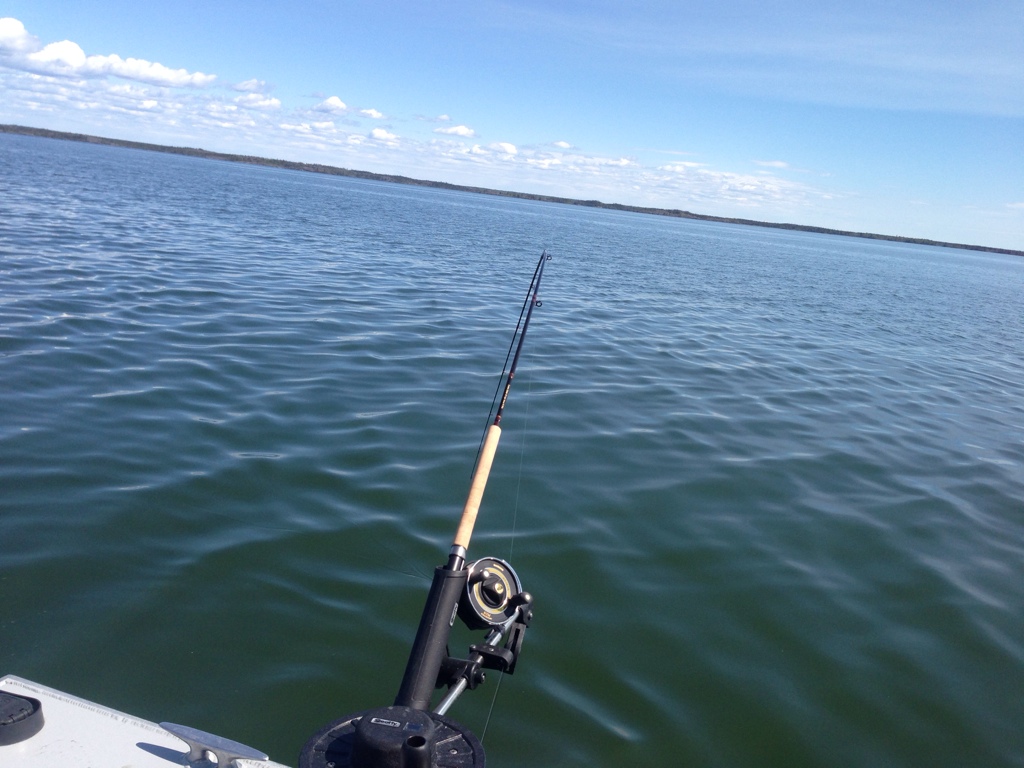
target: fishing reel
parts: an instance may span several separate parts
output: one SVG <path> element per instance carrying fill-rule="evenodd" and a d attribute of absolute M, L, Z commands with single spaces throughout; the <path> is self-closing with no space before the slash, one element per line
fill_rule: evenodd
<path fill-rule="evenodd" d="M 470 630 L 489 630 L 484 643 L 470 645 L 468 659 L 455 659 L 448 656 L 443 660 L 438 676 L 437 687 L 447 686 L 450 691 L 437 708 L 443 714 L 458 695 L 467 688 L 472 690 L 484 681 L 484 670 L 489 669 L 513 675 L 526 631 L 532 618 L 532 595 L 524 591 L 518 576 L 508 562 L 497 558 L 486 557 L 467 565 L 467 581 L 458 605 L 458 616 Z M 504 646 L 498 646 L 503 637 L 505 641 Z"/>
<path fill-rule="evenodd" d="M 521 581 L 509 563 L 497 558 L 485 557 L 467 565 L 467 583 L 459 603 L 458 615 L 470 630 L 474 630 L 498 627 L 504 625 L 522 603 L 520 597 L 523 593 Z"/>
<path fill-rule="evenodd" d="M 353 714 L 325 726 L 306 743 L 300 756 L 299 768 L 484 768 L 485 758 L 481 743 L 469 730 L 444 715 L 464 690 L 472 690 L 485 681 L 485 669 L 513 675 L 532 616 L 533 597 L 522 589 L 521 580 L 507 561 L 487 556 L 456 570 L 441 567 L 436 570 L 414 651 L 395 705 Z M 471 631 L 487 630 L 484 642 L 470 645 L 466 659 L 451 658 L 447 645 L 448 632 L 457 615 Z M 447 693 L 430 712 L 430 690 L 447 687 Z M 438 658 L 433 667 L 424 661 L 434 654 Z M 436 670 L 436 677 L 425 678 L 431 668 Z M 420 643 L 419 636 L 435 635 Z"/>

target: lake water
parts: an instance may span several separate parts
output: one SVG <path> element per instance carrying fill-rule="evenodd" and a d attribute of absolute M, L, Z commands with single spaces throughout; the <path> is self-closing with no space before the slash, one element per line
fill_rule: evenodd
<path fill-rule="evenodd" d="M 385 184 L 45 139 L 0 134 L 0 669 L 154 721 L 181 722 L 248 743 L 291 765 L 308 736 L 329 720 L 394 700 L 433 568 L 446 560 L 492 394 L 540 250 L 553 253 L 503 423 L 504 432 L 470 554 L 510 558 L 537 603 L 518 672 L 464 695 L 449 714 L 481 735 L 493 766 L 1023 766 L 1024 736 L 1024 258 L 665 218 Z M 461 632 L 452 651 L 480 637 Z"/>

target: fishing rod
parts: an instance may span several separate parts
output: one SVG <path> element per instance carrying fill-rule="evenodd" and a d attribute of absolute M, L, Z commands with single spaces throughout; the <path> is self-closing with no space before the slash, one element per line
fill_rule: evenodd
<path fill-rule="evenodd" d="M 489 556 L 467 563 L 468 550 L 501 433 L 501 422 L 534 308 L 540 306 L 539 291 L 545 264 L 551 257 L 544 250 L 536 266 L 506 358 L 486 428 L 476 460 L 467 497 L 446 564 L 436 568 L 394 705 L 360 712 L 329 723 L 307 741 L 300 755 L 299 768 L 484 768 L 485 759 L 481 743 L 469 730 L 445 716 L 448 710 L 465 689 L 472 690 L 485 681 L 485 669 L 513 674 L 532 615 L 533 600 L 508 562 Z M 457 615 L 470 630 L 488 630 L 483 642 L 471 645 L 465 659 L 450 657 L 447 644 Z M 436 706 L 430 710 L 436 688 L 449 689 Z"/>

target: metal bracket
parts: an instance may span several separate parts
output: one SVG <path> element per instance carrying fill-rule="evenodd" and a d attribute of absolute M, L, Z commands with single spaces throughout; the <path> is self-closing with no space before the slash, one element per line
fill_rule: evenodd
<path fill-rule="evenodd" d="M 205 762 L 216 762 L 217 768 L 240 768 L 237 760 L 241 759 L 257 761 L 269 761 L 268 755 L 238 742 L 232 741 L 219 736 L 186 726 L 161 721 L 160 726 L 186 743 L 190 747 L 185 759 L 191 767 Z M 213 755 L 215 761 L 209 761 L 208 755 Z"/>

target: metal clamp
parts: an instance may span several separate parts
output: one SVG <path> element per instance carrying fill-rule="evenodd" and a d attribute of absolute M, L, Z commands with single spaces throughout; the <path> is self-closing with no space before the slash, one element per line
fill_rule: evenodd
<path fill-rule="evenodd" d="M 241 759 L 257 761 L 269 761 L 269 756 L 246 745 L 219 736 L 186 726 L 161 721 L 160 726 L 187 744 L 190 748 L 185 758 L 190 766 L 196 766 L 204 762 L 215 762 L 218 768 L 240 768 L 237 760 Z M 209 761 L 209 755 L 214 757 L 213 761 Z"/>

